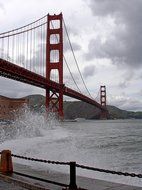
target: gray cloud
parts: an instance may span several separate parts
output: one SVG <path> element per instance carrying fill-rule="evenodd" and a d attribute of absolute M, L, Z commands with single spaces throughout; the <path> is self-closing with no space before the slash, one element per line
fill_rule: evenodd
<path fill-rule="evenodd" d="M 66 27 L 66 28 L 68 32 L 68 34 L 75 36 L 79 36 L 77 35 L 81 32 L 80 31 L 79 29 L 75 27 L 70 27 L 69 25 L 67 26 Z M 64 31 L 64 32 L 67 36 L 66 31 Z"/>
<path fill-rule="evenodd" d="M 64 49 L 64 53 L 67 52 L 71 51 L 70 45 L 67 39 L 68 38 L 64 38 L 64 43 L 63 47 Z M 72 47 L 74 51 L 76 51 L 81 50 L 81 46 L 76 42 L 71 42 Z"/>
<path fill-rule="evenodd" d="M 141 66 L 142 64 L 142 55 L 141 51 L 142 47 L 142 27 L 141 23 L 142 17 L 141 11 L 142 13 L 142 1 L 140 0 L 128 0 L 130 1 L 122 0 L 117 1 L 111 0 L 107 0 L 109 1 L 103 0 L 90 0 L 89 5 L 92 11 L 94 16 L 98 17 L 105 18 L 109 16 L 114 19 L 115 25 L 115 27 L 113 31 L 106 41 L 103 44 L 100 39 L 95 40 L 91 40 L 88 47 L 89 51 L 86 55 L 86 59 L 92 59 L 97 57 L 102 58 L 109 58 L 115 63 L 119 64 L 126 63 L 127 65 L 135 67 L 136 66 Z"/>
<path fill-rule="evenodd" d="M 89 44 L 88 46 L 89 52 L 86 54 L 85 55 L 86 60 L 89 60 L 87 61 L 94 59 L 95 58 L 99 58 L 108 57 L 107 53 L 104 51 L 103 52 L 103 48 L 104 48 L 102 43 L 101 42 L 100 38 L 98 38 L 95 40 L 92 39 Z"/>
<path fill-rule="evenodd" d="M 23 97 L 30 94 L 34 94 L 41 93 L 39 94 L 43 93 L 43 90 L 39 88 L 29 85 L 19 82 L 9 79 L 8 79 L 1 77 L 0 78 L 0 95 L 16 98 L 16 97 L 19 98 Z"/>
<path fill-rule="evenodd" d="M 142 88 L 139 93 L 140 96 L 142 96 Z"/>
<path fill-rule="evenodd" d="M 78 84 L 82 83 L 82 82 L 79 75 L 77 74 L 79 73 L 72 72 L 72 76 L 68 73 L 65 73 L 64 76 L 64 83 L 67 85 L 75 85 L 73 80 L 72 78 L 73 75 L 73 79 L 74 78 L 76 83 Z"/>
<path fill-rule="evenodd" d="M 78 44 L 74 42 L 72 42 L 72 47 L 74 51 L 76 51 L 81 50 L 81 46 Z M 68 43 L 64 43 L 64 52 L 71 51 L 71 49 Z"/>
<path fill-rule="evenodd" d="M 128 71 L 124 74 L 121 76 L 121 80 L 119 84 L 118 83 L 118 87 L 122 88 L 126 88 L 130 85 L 131 81 L 133 81 L 135 75 L 134 71 L 130 70 L 131 71 Z"/>
<path fill-rule="evenodd" d="M 64 38 L 63 37 L 64 43 L 63 41 L 64 45 L 64 52 L 71 51 L 70 44 L 68 38 L 69 36 L 70 41 L 74 51 L 76 51 L 81 50 L 81 46 L 77 42 L 72 40 L 71 37 L 73 36 L 74 37 L 78 36 L 79 32 L 75 27 L 72 27 L 66 26 L 66 30 L 65 31 L 65 27 L 63 32 Z M 67 29 L 67 33 L 66 31 Z"/>
<path fill-rule="evenodd" d="M 125 95 L 123 96 L 122 94 L 119 98 L 117 97 L 111 97 L 111 105 L 114 105 L 120 108 L 120 109 L 132 111 L 137 111 L 142 109 L 142 101 L 140 99 L 136 99 L 131 97 L 131 98 Z"/>
<path fill-rule="evenodd" d="M 120 82 L 118 86 L 121 88 L 127 88 L 128 84 L 127 81 L 122 81 L 124 82 Z"/>
<path fill-rule="evenodd" d="M 87 78 L 93 76 L 95 72 L 95 66 L 93 65 L 89 65 L 85 67 L 83 73 L 84 78 Z"/>
<path fill-rule="evenodd" d="M 0 9 L 4 10 L 4 6 L 0 1 Z"/>
<path fill-rule="evenodd" d="M 122 105 L 121 104 L 122 109 L 129 110 L 137 111 L 142 109 L 141 105 L 141 101 L 137 100 L 133 100 L 132 99 L 128 100 L 125 100 Z"/>
<path fill-rule="evenodd" d="M 81 46 L 75 42 L 73 42 L 72 45 L 74 51 L 76 51 L 81 50 Z"/>

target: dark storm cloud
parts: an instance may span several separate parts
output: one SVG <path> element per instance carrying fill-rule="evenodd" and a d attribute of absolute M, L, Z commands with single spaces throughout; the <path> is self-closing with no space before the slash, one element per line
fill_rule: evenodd
<path fill-rule="evenodd" d="M 88 47 L 89 51 L 86 55 L 86 59 L 92 59 L 97 57 L 102 58 L 109 58 L 115 63 L 126 63 L 126 64 L 134 67 L 141 66 L 142 64 L 142 25 L 141 23 L 142 19 L 142 0 L 116 0 L 118 1 L 112 0 L 90 0 L 89 5 L 92 11 L 94 16 L 103 18 L 109 16 L 114 19 L 115 25 L 116 26 L 114 30 L 107 40 L 103 43 L 99 39 L 95 40 L 91 40 Z"/>
<path fill-rule="evenodd" d="M 93 76 L 95 72 L 95 66 L 93 65 L 89 65 L 85 67 L 83 71 L 83 75 L 85 79 L 86 78 Z"/>

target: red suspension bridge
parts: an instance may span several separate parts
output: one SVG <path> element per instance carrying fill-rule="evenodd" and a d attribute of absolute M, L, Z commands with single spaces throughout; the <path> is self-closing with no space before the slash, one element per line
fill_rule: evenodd
<path fill-rule="evenodd" d="M 62 14 L 56 15 L 49 15 L 49 14 L 29 24 L 19 28 L 6 32 L 0 34 L 0 76 L 19 81 L 42 88 L 46 90 L 46 108 L 55 112 L 57 112 L 60 117 L 63 118 L 63 95 L 65 95 L 85 102 L 95 106 L 101 110 L 100 118 L 107 118 L 108 113 L 106 106 L 106 91 L 105 86 L 100 86 L 100 103 L 94 99 L 92 97 L 86 85 L 78 65 L 68 33 L 68 31 L 62 16 Z M 68 38 L 68 40 L 75 63 L 86 92 L 87 93 L 82 93 L 79 87 L 78 82 L 71 71 L 71 69 L 63 52 L 63 29 L 66 34 L 66 42 Z M 63 82 L 64 75 L 63 70 L 63 63 L 70 74 L 65 76 L 71 84 L 71 78 L 76 89 L 74 89 Z M 70 60 L 70 66 L 72 63 Z"/>

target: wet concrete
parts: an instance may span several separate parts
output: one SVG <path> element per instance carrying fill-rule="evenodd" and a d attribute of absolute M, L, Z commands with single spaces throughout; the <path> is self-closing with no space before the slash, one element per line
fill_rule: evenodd
<path fill-rule="evenodd" d="M 1 173 L 0 176 L 0 190 L 22 190 L 31 189 L 42 190 L 40 189 L 47 190 L 62 190 L 63 187 L 44 182 L 39 181 L 25 177 L 20 176 L 16 174 L 12 174 L 11 176 L 6 177 L 2 177 Z M 122 184 L 118 183 L 114 183 L 101 180 L 88 178 L 77 176 L 77 186 L 88 190 L 142 190 L 142 187 L 136 187 Z M 41 171 L 33 169 L 31 167 L 15 163 L 14 166 L 14 171 L 37 177 L 44 179 L 45 179 L 58 182 L 69 185 L 69 176 L 70 175 L 57 172 L 49 171 Z M 27 185 L 22 185 L 25 183 L 27 183 Z"/>
<path fill-rule="evenodd" d="M 142 187 L 136 187 L 122 184 L 118 183 L 114 183 L 96 179 L 92 179 L 78 176 L 77 179 L 77 183 L 78 187 L 79 187 L 90 190 L 142 190 Z M 70 175 L 57 172 L 55 173 L 56 172 L 47 171 L 49 172 L 43 171 L 38 171 L 31 168 L 31 167 L 18 164 L 14 164 L 14 170 L 18 172 L 24 173 L 30 175 L 53 181 L 55 181 L 66 184 L 69 184 L 69 176 Z M 62 187 L 50 184 L 48 184 L 44 182 L 37 181 L 26 178 L 22 178 L 25 180 L 34 184 L 40 185 L 43 187 L 53 190 L 61 190 L 62 188 Z M 17 178 L 21 179 L 21 177 L 14 175 L 15 178 Z"/>
<path fill-rule="evenodd" d="M 14 184 L 15 183 L 8 182 L 10 183 L 3 181 L 1 178 L 0 181 L 0 190 L 28 190 L 24 188 Z"/>

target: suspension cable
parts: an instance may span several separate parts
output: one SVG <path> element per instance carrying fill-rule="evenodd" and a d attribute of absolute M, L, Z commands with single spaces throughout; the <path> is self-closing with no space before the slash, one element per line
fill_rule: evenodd
<path fill-rule="evenodd" d="M 100 93 L 99 89 L 98 92 L 95 98 L 93 99 L 97 100 L 100 94 Z"/>
<path fill-rule="evenodd" d="M 29 31 L 33 30 L 42 26 L 48 23 L 46 22 L 45 22 L 41 24 L 36 26 L 29 29 L 23 30 L 23 31 L 12 34 L 8 34 L 3 36 L 0 36 L 0 40 L 2 38 L 5 38 L 17 35 L 23 33 L 27 33 Z M 11 33 L 10 31 L 9 33 Z"/>
<path fill-rule="evenodd" d="M 78 64 L 74 51 L 71 43 L 67 29 L 64 19 L 63 18 L 63 23 L 65 28 L 65 32 L 66 32 L 69 43 L 73 56 L 78 70 L 81 78 L 86 90 L 87 90 L 88 93 L 91 98 L 93 98 L 90 93 L 86 85 L 82 75 L 79 67 Z"/>
<path fill-rule="evenodd" d="M 37 20 L 26 25 L 12 30 L 6 32 L 0 33 L 0 35 L 4 35 L 11 32 L 15 32 L 16 31 L 27 27 L 34 24 L 40 20 L 41 20 L 47 17 L 47 15 L 46 15 L 41 18 Z"/>
<path fill-rule="evenodd" d="M 70 69 L 64 54 L 63 53 L 63 58 L 65 62 L 71 76 L 73 81 L 74 81 L 75 84 L 79 92 L 81 93 L 81 91 L 76 82 Z M 54 26 L 51 20 L 52 29 L 53 28 L 54 30 Z M 57 43 L 58 42 L 58 38 L 56 34 L 55 36 L 56 36 Z"/>
<path fill-rule="evenodd" d="M 72 74 L 66 59 L 64 55 L 63 56 L 64 60 L 66 64 L 71 76 L 76 86 L 80 93 L 81 93 L 81 91 L 76 82 Z"/>

